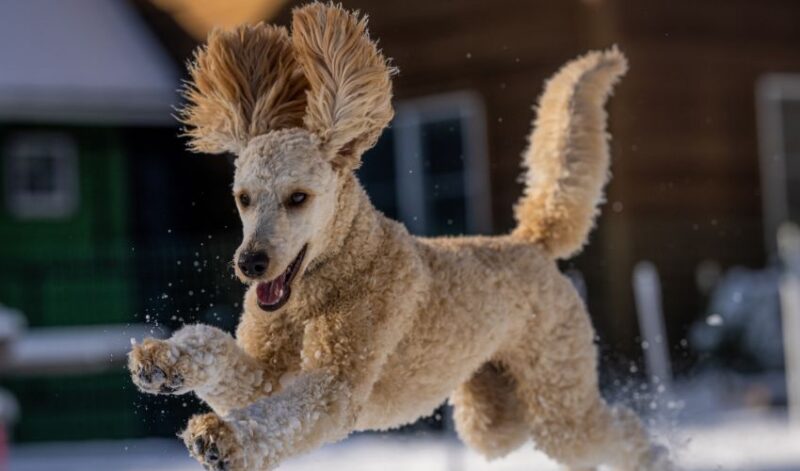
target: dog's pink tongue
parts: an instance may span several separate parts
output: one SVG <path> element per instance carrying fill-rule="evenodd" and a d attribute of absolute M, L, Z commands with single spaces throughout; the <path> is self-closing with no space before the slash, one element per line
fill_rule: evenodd
<path fill-rule="evenodd" d="M 274 305 L 280 301 L 284 293 L 284 277 L 281 276 L 271 282 L 260 283 L 257 287 L 257 295 L 259 302 L 264 305 Z"/>

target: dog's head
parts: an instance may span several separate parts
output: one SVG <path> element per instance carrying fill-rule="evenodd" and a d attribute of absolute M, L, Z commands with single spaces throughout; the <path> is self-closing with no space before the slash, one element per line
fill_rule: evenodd
<path fill-rule="evenodd" d="M 366 20 L 333 5 L 315 3 L 294 11 L 291 36 L 285 28 L 267 25 L 245 26 L 232 31 L 211 33 L 205 46 L 199 49 L 190 68 L 191 80 L 184 91 L 188 104 L 181 113 L 192 151 L 212 153 L 232 153 L 237 156 L 233 192 L 243 225 L 244 237 L 234 257 L 235 274 L 245 283 L 254 284 L 259 306 L 265 311 L 276 311 L 289 300 L 293 281 L 302 276 L 306 268 L 327 249 L 325 235 L 337 217 L 337 205 L 346 177 L 359 166 L 361 154 L 373 144 L 392 117 L 390 77 L 393 71 L 366 33 Z"/>

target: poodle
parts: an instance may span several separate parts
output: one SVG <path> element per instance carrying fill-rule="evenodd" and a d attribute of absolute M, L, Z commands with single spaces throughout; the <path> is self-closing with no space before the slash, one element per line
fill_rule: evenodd
<path fill-rule="evenodd" d="M 181 435 L 191 454 L 209 470 L 274 470 L 283 460 L 345 437 L 353 431 L 390 429 L 426 416 L 449 397 L 458 434 L 470 446 L 489 458 L 504 456 L 531 438 L 542 451 L 572 469 L 588 469 L 604 463 L 622 470 L 667 469 L 664 450 L 652 444 L 638 418 L 628 408 L 608 406 L 598 391 L 596 336 L 581 298 L 555 262 L 580 250 L 592 226 L 608 174 L 609 161 L 604 104 L 613 85 L 626 70 L 626 59 L 616 48 L 589 54 L 566 65 L 547 83 L 524 162 L 527 186 L 514 212 L 519 225 L 509 234 L 495 237 L 417 238 L 375 209 L 354 174 L 363 153 L 372 146 L 392 118 L 391 80 L 394 70 L 367 34 L 366 19 L 337 5 L 314 3 L 294 10 L 290 29 L 262 24 L 212 32 L 190 67 L 191 80 L 184 91 L 188 102 L 181 115 L 193 151 L 236 154 L 233 193 L 243 225 L 243 240 L 234 257 L 235 274 L 248 286 L 236 337 L 208 325 L 186 325 L 167 340 L 147 339 L 133 347 L 128 360 L 133 381 L 143 391 L 155 394 L 195 393 L 214 411 L 193 417 Z"/>

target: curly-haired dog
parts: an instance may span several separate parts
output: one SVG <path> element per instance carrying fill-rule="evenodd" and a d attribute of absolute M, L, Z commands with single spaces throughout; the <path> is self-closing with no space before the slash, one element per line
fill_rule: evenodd
<path fill-rule="evenodd" d="M 556 267 L 556 260 L 578 252 L 591 228 L 609 166 L 603 105 L 611 88 L 627 67 L 618 50 L 591 53 L 567 65 L 546 86 L 524 165 L 530 169 L 525 192 L 516 208 L 517 229 L 501 237 L 418 238 L 374 209 L 353 172 L 392 117 L 390 66 L 366 34 L 366 21 L 338 6 L 315 3 L 294 11 L 291 36 L 285 28 L 263 25 L 212 33 L 193 64 L 184 118 L 194 151 L 237 154 L 234 191 L 245 234 L 235 257 L 236 273 L 249 287 L 236 337 L 204 324 L 184 327 L 167 341 L 147 339 L 129 354 L 133 379 L 144 392 L 177 394 L 195 391 L 214 411 L 192 418 L 182 435 L 192 455 L 211 470 L 270 470 L 288 457 L 343 438 L 354 430 L 385 429 L 408 423 L 427 414 L 449 397 L 454 405 L 457 430 L 464 441 L 490 458 L 505 455 L 530 438 L 544 451 L 575 470 L 606 463 L 628 471 L 666 466 L 660 451 L 649 442 L 638 419 L 628 409 L 608 407 L 598 392 L 593 328 L 578 293 Z"/>

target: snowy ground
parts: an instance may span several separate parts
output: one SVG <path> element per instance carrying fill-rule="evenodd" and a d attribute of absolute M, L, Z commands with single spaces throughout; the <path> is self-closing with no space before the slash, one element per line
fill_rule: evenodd
<path fill-rule="evenodd" d="M 287 471 L 336 470 L 359 471 L 396 471 L 412 469 L 416 471 L 506 471 L 528 470 L 546 471 L 559 469 L 554 463 L 530 447 L 526 447 L 504 459 L 489 463 L 452 439 L 422 437 L 361 435 L 288 462 L 280 469 Z M 784 420 L 774 417 L 749 415 L 731 415 L 703 425 L 687 425 L 666 434 L 682 468 L 689 470 L 716 470 L 781 471 L 800 470 L 800 430 L 789 431 Z M 190 459 L 177 440 L 160 440 L 39 444 L 12 447 L 10 469 L 14 471 L 106 471 L 201 471 L 201 467 Z"/>

